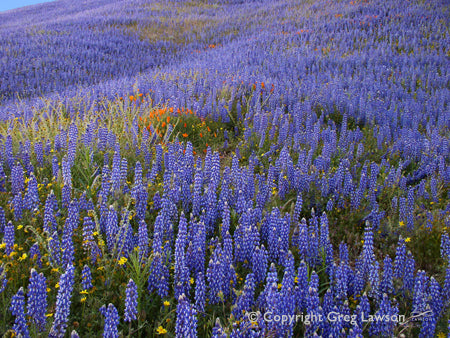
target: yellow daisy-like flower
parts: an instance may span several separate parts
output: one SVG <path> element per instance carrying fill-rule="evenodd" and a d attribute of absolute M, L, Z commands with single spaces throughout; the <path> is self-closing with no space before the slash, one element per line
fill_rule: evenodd
<path fill-rule="evenodd" d="M 83 290 L 79 293 L 82 294 L 88 294 L 88 291 L 87 290 Z"/>
<path fill-rule="evenodd" d="M 160 335 L 168 333 L 167 332 L 167 330 L 161 326 L 160 325 L 157 329 L 157 333 Z"/>
<path fill-rule="evenodd" d="M 121 257 L 119 261 L 118 260 L 118 264 L 122 266 L 127 262 L 127 258 L 125 257 Z"/>
<path fill-rule="evenodd" d="M 19 230 L 21 230 L 23 227 L 23 225 L 18 225 L 17 228 Z"/>
<path fill-rule="evenodd" d="M 194 284 L 194 278 L 191 277 L 190 280 L 190 284 Z"/>
<path fill-rule="evenodd" d="M 408 236 L 405 240 L 405 242 L 410 242 L 411 240 L 410 236 L 409 238 Z"/>
<path fill-rule="evenodd" d="M 164 306 L 168 307 L 166 306 L 170 306 L 170 302 L 168 301 L 164 301 L 163 305 L 164 303 Z"/>
<path fill-rule="evenodd" d="M 404 226 L 405 225 L 403 221 L 400 221 L 399 224 L 399 226 Z"/>
<path fill-rule="evenodd" d="M 22 261 L 23 261 L 28 257 L 26 253 L 23 253 L 21 257 L 17 260 Z"/>
<path fill-rule="evenodd" d="M 56 285 L 55 283 L 55 288 L 59 288 L 60 286 L 58 282 Z"/>
<path fill-rule="evenodd" d="M 86 301 L 86 297 L 84 297 L 80 299 L 80 303 L 81 301 L 82 303 Z"/>
<path fill-rule="evenodd" d="M 44 316 L 48 317 L 52 317 L 53 315 L 53 313 L 49 313 Z"/>

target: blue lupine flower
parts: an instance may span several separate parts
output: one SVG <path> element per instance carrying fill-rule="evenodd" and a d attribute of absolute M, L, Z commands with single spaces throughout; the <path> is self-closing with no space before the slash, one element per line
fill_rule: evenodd
<path fill-rule="evenodd" d="M 23 214 L 23 199 L 21 193 L 17 193 L 13 198 L 11 203 L 12 205 L 12 207 L 14 218 L 17 221 L 21 219 Z"/>
<path fill-rule="evenodd" d="M 27 315 L 31 317 L 33 322 L 37 325 L 39 331 L 45 330 L 46 322 L 47 297 L 46 284 L 46 278 L 42 273 L 38 274 L 35 269 L 32 269 L 28 288 L 28 294 Z"/>
<path fill-rule="evenodd" d="M 369 276 L 370 268 L 374 262 L 375 261 L 375 257 L 373 249 L 373 234 L 371 226 L 366 221 L 366 226 L 364 236 L 363 251 L 361 255 L 362 261 L 362 272 L 365 279 L 367 280 L 368 276 Z"/>
<path fill-rule="evenodd" d="M 110 205 L 107 218 L 106 229 L 106 241 L 109 252 L 113 252 L 114 248 L 117 244 L 116 237 L 119 231 L 118 221 L 118 216 L 116 211 L 112 205 Z"/>
<path fill-rule="evenodd" d="M 393 276 L 392 261 L 390 257 L 386 256 L 383 263 L 384 264 L 383 269 L 383 273 L 381 282 L 380 287 L 380 291 L 382 294 L 385 293 L 389 296 L 393 291 L 394 287 L 393 286 L 393 282 L 392 278 Z"/>
<path fill-rule="evenodd" d="M 370 304 L 366 294 L 364 293 L 361 298 L 359 303 L 355 311 L 357 324 L 361 329 L 365 324 L 364 319 L 369 317 L 370 313 Z"/>
<path fill-rule="evenodd" d="M 93 234 L 95 229 L 95 225 L 91 218 L 89 217 L 84 217 L 83 226 L 83 240 L 82 244 L 85 249 L 89 249 L 91 246 L 92 242 L 94 242 L 94 238 Z"/>
<path fill-rule="evenodd" d="M 297 274 L 297 278 L 296 297 L 297 304 L 296 304 L 298 311 L 304 312 L 306 309 L 307 304 L 308 288 L 308 268 L 304 261 L 301 261 L 300 265 L 299 266 Z"/>
<path fill-rule="evenodd" d="M 25 208 L 31 211 L 32 211 L 38 208 L 40 203 L 38 190 L 37 181 L 33 173 L 31 173 L 30 176 L 28 183 L 27 191 L 24 197 L 23 203 Z"/>
<path fill-rule="evenodd" d="M 140 220 L 139 223 L 138 236 L 139 256 L 139 260 L 142 264 L 147 258 L 148 254 L 149 241 L 148 236 L 148 229 L 147 225 L 144 220 Z"/>
<path fill-rule="evenodd" d="M 138 302 L 138 292 L 137 287 L 135 283 L 132 279 L 130 279 L 126 289 L 126 295 L 125 306 L 124 319 L 126 322 L 130 322 L 137 319 L 138 309 L 137 310 Z"/>
<path fill-rule="evenodd" d="M 190 303 L 188 298 L 183 294 L 178 298 L 177 310 L 176 311 L 177 314 L 175 332 L 177 337 L 197 337 L 197 312 L 194 307 Z"/>
<path fill-rule="evenodd" d="M 140 163 L 141 162 L 137 162 L 135 168 L 135 180 L 134 185 L 131 192 L 131 197 L 135 199 L 136 203 L 135 208 L 136 206 L 136 217 L 139 219 L 144 219 L 147 208 L 147 204 L 148 194 L 147 190 L 144 185 L 142 178 L 142 167 Z"/>
<path fill-rule="evenodd" d="M 43 230 L 48 233 L 46 234 L 51 234 L 56 231 L 57 225 L 57 223 L 55 215 L 56 211 L 58 208 L 56 197 L 53 192 L 53 190 L 51 190 L 47 197 L 44 208 L 44 213 L 43 224 L 44 222 Z"/>
<path fill-rule="evenodd" d="M 150 269 L 151 272 L 148 281 L 148 291 L 151 293 L 156 290 L 159 296 L 162 298 L 166 297 L 168 295 L 169 287 L 168 283 L 169 281 L 169 271 L 167 267 L 163 262 L 163 259 L 160 252 L 156 252 L 155 256 L 151 264 Z"/>
<path fill-rule="evenodd" d="M 255 282 L 258 284 L 262 282 L 263 282 L 266 277 L 266 274 L 268 266 L 268 255 L 266 250 L 263 245 L 261 245 L 261 249 L 257 246 L 255 249 L 253 253 L 252 260 L 252 270 L 254 274 L 255 278 Z"/>
<path fill-rule="evenodd" d="M 371 335 L 380 335 L 385 337 L 393 335 L 393 331 L 396 324 L 395 320 L 391 320 L 393 318 L 397 318 L 398 312 L 398 308 L 395 306 L 391 306 L 391 302 L 386 294 L 383 294 L 381 302 L 378 310 L 375 314 L 375 316 L 389 316 L 380 318 L 389 318 L 390 320 L 378 321 L 372 323 L 369 330 Z"/>
<path fill-rule="evenodd" d="M 436 326 L 437 321 L 438 317 L 433 311 L 429 305 L 428 304 L 424 311 L 428 314 L 423 318 L 422 323 L 421 332 L 420 330 L 419 336 L 420 338 L 433 337 L 434 337 Z"/>
<path fill-rule="evenodd" d="M 320 303 L 319 299 L 318 288 L 319 282 L 317 274 L 313 270 L 311 277 L 310 284 L 309 282 L 308 292 L 306 300 L 306 304 L 307 314 L 309 314 L 311 319 L 310 323 L 306 324 L 305 322 L 306 329 L 305 334 L 306 335 L 310 336 L 319 329 L 321 325 L 320 321 L 320 317 L 323 316 L 322 310 L 320 307 Z"/>
<path fill-rule="evenodd" d="M 52 326 L 49 333 L 49 337 L 55 338 L 64 336 L 65 332 L 66 332 L 68 319 L 70 312 L 71 297 L 72 295 L 74 283 L 74 269 L 73 265 L 68 265 L 64 274 L 61 275 L 59 283 L 59 287 L 56 304 L 56 308 L 53 325 Z"/>
<path fill-rule="evenodd" d="M 5 245 L 5 254 L 9 256 L 13 251 L 14 250 L 15 236 L 14 226 L 10 220 L 6 226 L 5 225 L 4 232 L 3 242 Z"/>
<path fill-rule="evenodd" d="M 216 318 L 216 322 L 214 328 L 213 326 L 211 338 L 227 338 L 227 334 L 224 331 L 220 323 L 220 319 L 218 318 Z"/>
<path fill-rule="evenodd" d="M 85 265 L 84 266 L 82 272 L 82 289 L 84 290 L 88 290 L 92 288 L 93 287 L 92 282 L 92 275 L 89 266 Z"/>
<path fill-rule="evenodd" d="M 11 176 L 11 189 L 12 195 L 16 195 L 21 193 L 23 190 L 25 186 L 25 182 L 23 169 L 22 164 L 18 163 L 12 167 Z"/>
<path fill-rule="evenodd" d="M 208 286 L 209 304 L 217 304 L 221 300 L 220 296 L 221 292 L 223 295 L 224 273 L 223 269 L 224 267 L 222 263 L 221 264 L 220 256 L 222 256 L 222 249 L 220 245 L 217 245 L 210 259 L 208 266 L 206 275 L 208 282 Z"/>
<path fill-rule="evenodd" d="M 369 275 L 369 279 L 370 289 L 368 293 L 369 296 L 374 298 L 377 301 L 380 297 L 381 296 L 380 291 L 380 284 L 379 269 L 379 265 L 378 261 L 376 261 L 370 266 Z"/>
<path fill-rule="evenodd" d="M 444 304 L 448 304 L 447 303 L 450 299 L 450 262 L 449 260 L 446 271 L 445 280 L 442 289 L 442 293 Z"/>
<path fill-rule="evenodd" d="M 336 285 L 334 291 L 335 289 L 335 295 L 337 300 L 339 301 L 338 304 L 342 304 L 344 300 L 348 299 L 347 298 L 348 284 L 347 266 L 345 262 L 341 260 L 341 264 L 335 269 L 335 281 Z"/>
<path fill-rule="evenodd" d="M 42 268 L 41 255 L 39 248 L 39 244 L 38 243 L 34 243 L 30 248 L 29 252 L 29 256 L 33 261 L 35 258 L 37 266 L 40 268 Z"/>
<path fill-rule="evenodd" d="M 59 163 L 58 159 L 56 155 L 53 155 L 52 160 L 52 174 L 55 179 L 58 179 L 60 166 Z"/>
<path fill-rule="evenodd" d="M 430 305 L 433 312 L 433 315 L 437 321 L 440 317 L 443 309 L 443 305 L 444 303 L 442 297 L 442 289 L 440 285 L 433 276 L 432 278 L 431 276 L 428 291 L 428 302 Z"/>
<path fill-rule="evenodd" d="M 441 243 L 440 250 L 442 259 L 447 260 L 445 261 L 450 261 L 450 239 L 448 234 L 447 233 L 443 233 L 441 237 Z"/>
<path fill-rule="evenodd" d="M 448 321 L 448 338 L 450 337 L 450 318 Z"/>
<path fill-rule="evenodd" d="M 4 209 L 1 206 L 0 209 L 0 233 L 3 233 L 4 231 L 4 229 L 6 225 L 6 217 Z"/>
<path fill-rule="evenodd" d="M 403 278 L 405 273 L 406 253 L 406 247 L 404 239 L 400 236 L 399 241 L 397 245 L 395 261 L 394 262 L 394 266 L 393 277 L 396 278 Z"/>
<path fill-rule="evenodd" d="M 202 272 L 198 272 L 196 280 L 195 291 L 195 307 L 197 311 L 197 312 L 202 313 L 205 311 L 206 295 L 206 286 L 204 277 Z"/>
<path fill-rule="evenodd" d="M 112 191 L 117 191 L 120 189 L 121 183 L 121 164 L 120 145 L 116 142 L 115 148 L 115 152 L 113 157 L 113 161 L 111 175 L 111 179 Z"/>
<path fill-rule="evenodd" d="M 6 288 L 8 280 L 7 277 L 7 272 L 4 266 L 5 265 L 0 265 L 0 293 L 2 293 Z"/>
<path fill-rule="evenodd" d="M 26 319 L 25 314 L 25 300 L 23 288 L 21 287 L 18 291 L 12 298 L 11 305 L 9 309 L 15 317 L 15 321 L 14 324 L 13 329 L 18 336 L 20 335 L 23 337 L 30 337 Z"/>
<path fill-rule="evenodd" d="M 403 287 L 407 290 L 411 291 L 413 290 L 414 282 L 415 262 L 415 261 L 411 252 L 408 252 L 408 255 L 406 260 L 405 269 L 405 273 L 403 281 Z"/>
<path fill-rule="evenodd" d="M 241 319 L 243 317 L 244 313 L 250 310 L 254 302 L 255 284 L 254 273 L 249 273 L 246 278 L 244 287 L 241 293 L 236 302 L 235 306 L 232 311 L 232 313 L 237 320 Z"/>
<path fill-rule="evenodd" d="M 114 305 L 110 303 L 107 308 L 102 313 L 105 317 L 105 321 L 103 335 L 104 338 L 118 338 L 119 336 L 118 327 L 120 319 L 118 312 Z"/>

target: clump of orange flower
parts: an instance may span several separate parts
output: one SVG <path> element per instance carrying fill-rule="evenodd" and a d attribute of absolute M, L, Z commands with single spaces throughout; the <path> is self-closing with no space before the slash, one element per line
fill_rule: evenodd
<path fill-rule="evenodd" d="M 170 139 L 174 139 L 178 137 L 179 141 L 190 141 L 194 147 L 198 152 L 205 152 L 207 147 L 213 144 L 222 144 L 223 140 L 221 137 L 223 134 L 220 123 L 212 120 L 199 117 L 195 112 L 188 108 L 182 107 L 172 107 L 165 105 L 153 109 L 143 116 L 139 117 L 140 130 L 147 129 L 151 136 L 157 133 L 157 142 L 167 142 L 169 139 L 166 135 L 168 126 L 172 125 L 171 135 Z"/>

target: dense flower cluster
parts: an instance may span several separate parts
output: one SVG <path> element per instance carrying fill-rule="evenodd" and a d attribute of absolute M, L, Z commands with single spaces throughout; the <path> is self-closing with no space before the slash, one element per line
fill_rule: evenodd
<path fill-rule="evenodd" d="M 232 337 L 348 337 L 405 335 L 427 337 L 446 335 L 450 305 L 450 168 L 448 62 L 448 6 L 442 1 L 370 0 L 333 3 L 327 0 L 305 1 L 99 1 L 64 6 L 54 3 L 0 14 L 0 98 L 1 135 L 0 140 L 0 295 L 9 310 L 0 320 L 0 327 L 25 337 L 38 333 L 52 337 L 81 336 L 157 335 Z M 301 322 L 266 320 L 303 315 Z"/>

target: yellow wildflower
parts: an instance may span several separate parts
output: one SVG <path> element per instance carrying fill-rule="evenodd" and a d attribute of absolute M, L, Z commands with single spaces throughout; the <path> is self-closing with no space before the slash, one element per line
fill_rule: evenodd
<path fill-rule="evenodd" d="M 125 257 L 121 257 L 119 261 L 118 260 L 118 264 L 122 266 L 127 262 L 127 258 Z"/>
<path fill-rule="evenodd" d="M 157 329 L 157 333 L 160 335 L 168 333 L 167 332 L 167 330 L 161 326 L 160 325 Z"/>

